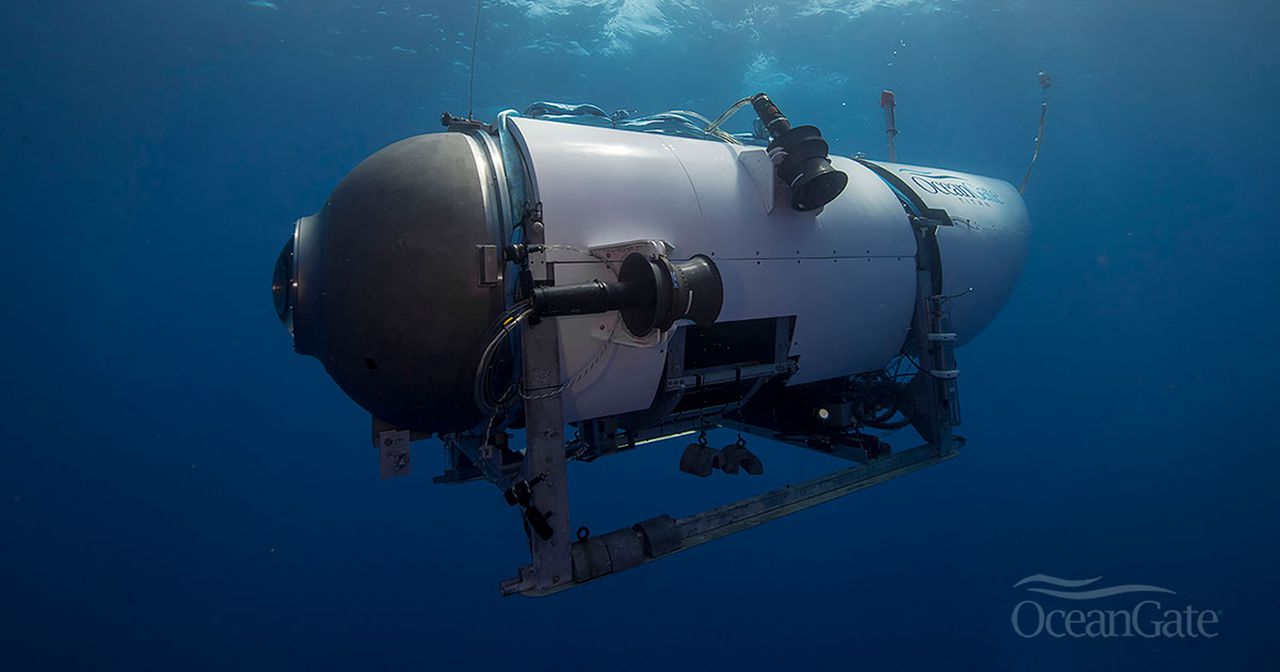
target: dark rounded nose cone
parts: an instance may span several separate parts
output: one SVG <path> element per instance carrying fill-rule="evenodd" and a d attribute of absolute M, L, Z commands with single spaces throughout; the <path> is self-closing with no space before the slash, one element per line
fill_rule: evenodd
<path fill-rule="evenodd" d="M 294 276 L 293 267 L 294 245 L 294 238 L 290 237 L 278 257 L 273 271 L 272 286 L 273 304 L 278 317 L 287 328 L 291 329 L 292 291 Z"/>
<path fill-rule="evenodd" d="M 410 138 L 386 147 L 360 164 L 340 183 L 321 212 L 300 222 L 296 239 L 296 291 L 293 321 L 296 351 L 318 358 L 346 394 L 377 418 L 398 427 L 436 433 L 468 430 L 482 420 L 470 394 L 475 370 L 491 323 L 503 306 L 500 286 L 480 286 L 476 245 L 497 243 L 487 215 L 479 152 L 474 140 L 460 133 L 440 133 Z"/>

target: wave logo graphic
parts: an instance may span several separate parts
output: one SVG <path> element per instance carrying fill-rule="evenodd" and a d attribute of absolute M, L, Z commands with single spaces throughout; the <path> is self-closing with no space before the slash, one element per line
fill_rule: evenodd
<path fill-rule="evenodd" d="M 1064 599 L 1075 600 L 1091 600 L 1131 593 L 1159 593 L 1175 595 L 1175 591 L 1158 586 L 1142 584 L 1127 584 L 1098 588 L 1089 588 L 1103 577 L 1097 577 L 1086 579 L 1064 579 L 1044 574 L 1033 574 L 1018 581 L 1013 587 L 1017 588 L 1030 585 L 1026 590 Z M 1043 587 L 1039 584 L 1052 586 L 1052 588 Z"/>
<path fill-rule="evenodd" d="M 920 176 L 935 179 L 963 179 L 959 176 L 955 175 L 941 174 L 932 171 L 920 170 L 903 168 L 898 171 L 906 174 Z"/>
<path fill-rule="evenodd" d="M 1030 639 L 1045 635 L 1054 638 L 1090 639 L 1131 638 L 1213 638 L 1218 636 L 1217 628 L 1222 613 L 1218 611 L 1198 608 L 1190 604 L 1168 608 L 1159 600 L 1176 592 L 1160 586 L 1144 584 L 1099 585 L 1102 577 L 1067 579 L 1045 574 L 1033 574 L 1016 581 L 1013 588 L 1072 602 L 1099 600 L 1121 596 L 1133 596 L 1133 602 L 1126 605 L 1123 600 L 1109 600 L 1102 609 L 1097 605 L 1082 605 L 1078 607 L 1052 602 L 1043 605 L 1036 599 L 1024 599 L 1013 607 L 1010 617 L 1012 628 L 1019 637 Z"/>

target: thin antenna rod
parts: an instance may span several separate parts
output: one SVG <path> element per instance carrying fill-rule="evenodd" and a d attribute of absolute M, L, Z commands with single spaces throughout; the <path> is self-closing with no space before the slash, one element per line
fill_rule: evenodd
<path fill-rule="evenodd" d="M 881 99 L 881 106 L 884 110 L 887 142 L 889 161 L 896 162 L 897 160 L 895 139 L 899 132 L 896 126 L 895 112 L 896 102 L 894 91 L 889 90 L 882 90 Z"/>
<path fill-rule="evenodd" d="M 476 7 L 476 17 L 473 32 L 473 39 L 469 79 L 468 120 L 473 120 L 474 89 L 476 52 L 478 41 L 478 32 L 480 25 L 481 9 L 483 0 L 477 0 Z"/>
<path fill-rule="evenodd" d="M 1052 85 L 1052 77 L 1046 72 L 1042 71 L 1038 74 L 1039 84 L 1043 91 L 1041 111 L 1036 139 L 1032 158 L 1025 175 L 1019 187 L 1019 194 L 1025 193 L 1028 183 L 1039 157 L 1044 136 L 1047 111 L 1047 94 Z"/>

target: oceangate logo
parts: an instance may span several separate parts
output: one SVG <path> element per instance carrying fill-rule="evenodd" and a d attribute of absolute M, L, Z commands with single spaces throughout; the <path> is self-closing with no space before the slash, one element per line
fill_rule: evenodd
<path fill-rule="evenodd" d="M 910 176 L 911 181 L 924 192 L 930 194 L 943 194 L 965 199 L 972 203 L 986 205 L 1003 205 L 1004 201 L 994 190 L 974 184 L 960 176 L 913 169 L 902 168 L 898 171 Z"/>
<path fill-rule="evenodd" d="M 1053 598 L 1047 606 L 1038 599 L 1027 599 L 1017 603 L 1011 613 L 1011 626 L 1019 636 L 1029 639 L 1045 635 L 1055 638 L 1097 639 L 1118 638 L 1213 638 L 1218 636 L 1219 612 L 1182 604 L 1168 609 L 1164 602 L 1174 603 L 1175 591 L 1158 586 L 1144 584 L 1096 585 L 1101 577 L 1086 579 L 1065 579 L 1043 574 L 1033 574 L 1018 581 L 1013 587 Z M 1117 606 L 1114 600 L 1107 601 L 1104 608 L 1071 608 L 1057 602 L 1061 600 L 1072 602 L 1099 600 L 1132 594 L 1132 602 Z"/>

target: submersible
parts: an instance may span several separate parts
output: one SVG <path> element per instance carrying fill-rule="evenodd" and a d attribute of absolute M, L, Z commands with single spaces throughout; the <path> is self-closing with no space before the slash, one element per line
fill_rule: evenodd
<path fill-rule="evenodd" d="M 299 353 L 317 358 L 345 393 L 370 413 L 383 477 L 408 474 L 411 442 L 438 436 L 447 449 L 448 465 L 435 482 L 454 483 L 482 479 L 495 483 L 523 519 L 534 561 L 501 587 L 506 594 L 543 595 L 614 573 L 951 458 L 963 440 L 951 431 L 960 421 L 955 349 L 972 340 L 992 321 L 1011 295 L 1027 255 L 1028 215 L 1017 189 L 1004 181 L 950 170 L 832 155 L 818 127 L 793 125 L 767 95 L 744 98 L 759 117 L 757 142 L 722 132 L 718 123 L 672 124 L 673 118 L 635 119 L 565 107 L 522 115 L 507 111 L 492 124 L 445 116 L 446 131 L 407 138 L 375 153 L 347 174 L 318 213 L 298 220 L 274 267 L 274 304 Z M 698 476 L 761 472 L 765 462 L 740 440 L 720 449 L 707 445 L 706 430 L 726 427 L 853 462 L 845 471 L 684 518 L 662 515 L 604 535 L 570 527 L 565 462 L 592 460 L 668 438 L 695 435 L 676 468 Z M 919 447 L 896 452 L 882 438 L 909 424 L 924 438 Z"/>

